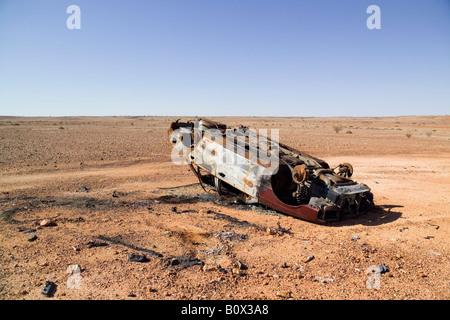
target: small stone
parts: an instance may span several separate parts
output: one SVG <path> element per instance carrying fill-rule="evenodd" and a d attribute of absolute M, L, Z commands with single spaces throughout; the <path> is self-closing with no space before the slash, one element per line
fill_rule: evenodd
<path fill-rule="evenodd" d="M 216 270 L 218 268 L 215 265 L 211 264 L 207 264 L 203 265 L 203 268 L 202 268 L 204 272 L 208 272 Z"/>
<path fill-rule="evenodd" d="M 291 297 L 291 292 L 289 291 L 277 291 L 276 294 L 276 296 L 287 299 Z"/>
<path fill-rule="evenodd" d="M 247 266 L 240 261 L 238 259 L 237 261 L 236 259 L 235 264 L 240 270 L 247 270 L 248 268 Z"/>
<path fill-rule="evenodd" d="M 311 261 L 315 258 L 314 255 L 309 255 L 305 258 L 304 262 L 307 263 Z"/>
<path fill-rule="evenodd" d="M 423 272 L 419 272 L 419 276 L 422 277 L 427 277 L 428 275 L 427 274 Z"/>
<path fill-rule="evenodd" d="M 146 286 L 146 291 L 149 293 L 156 292 L 157 290 L 151 286 L 149 285 Z"/>
<path fill-rule="evenodd" d="M 232 273 L 237 275 L 241 275 L 242 273 L 242 271 L 241 270 L 236 268 L 232 268 Z"/>
<path fill-rule="evenodd" d="M 40 222 L 40 226 L 42 227 L 55 226 L 56 224 L 53 220 L 49 219 L 44 219 Z"/>

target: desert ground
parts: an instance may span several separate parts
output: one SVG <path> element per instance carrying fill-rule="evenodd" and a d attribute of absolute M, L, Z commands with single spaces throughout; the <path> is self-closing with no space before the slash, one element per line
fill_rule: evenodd
<path fill-rule="evenodd" d="M 345 162 L 352 163 L 354 170 L 353 180 L 369 185 L 374 195 L 375 207 L 365 215 L 325 225 L 311 223 L 256 205 L 238 203 L 232 199 L 219 197 L 212 189 L 205 192 L 187 166 L 172 164 L 166 130 L 175 117 L 52 117 L 43 118 L 0 117 L 0 298 L 4 300 L 73 299 L 226 300 L 316 300 L 320 299 L 359 300 L 446 300 L 450 298 L 449 238 L 450 214 L 450 116 L 383 118 L 286 118 L 232 117 L 212 118 L 233 127 L 242 124 L 255 129 L 279 129 L 281 142 L 325 160 L 332 166 Z M 50 298 L 41 293 L 47 280 L 54 282 L 57 288 Z M 146 256 L 145 262 L 129 261 L 132 253 Z M 373 282 L 376 276 L 379 287 L 370 289 L 366 280 Z M 373 274 L 368 271 L 385 266 L 383 273 Z M 71 265 L 79 265 L 79 270 L 75 272 Z"/>

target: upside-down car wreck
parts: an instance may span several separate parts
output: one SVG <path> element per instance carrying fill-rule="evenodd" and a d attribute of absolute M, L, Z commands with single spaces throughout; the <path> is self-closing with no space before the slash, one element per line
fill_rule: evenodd
<path fill-rule="evenodd" d="M 278 142 L 277 130 L 269 139 L 264 129 L 262 133 L 242 126 L 232 129 L 221 123 L 205 119 L 197 119 L 184 122 L 174 121 L 168 131 L 169 143 L 172 147 L 172 161 L 182 164 L 188 164 L 202 185 L 207 184 L 215 188 L 220 195 L 230 193 L 242 198 L 248 203 L 259 203 L 278 211 L 306 220 L 321 223 L 339 220 L 344 217 L 359 215 L 367 211 L 373 204 L 373 195 L 366 185 L 357 183 L 350 179 L 353 173 L 353 168 L 348 162 L 332 168 L 324 161 Z"/>

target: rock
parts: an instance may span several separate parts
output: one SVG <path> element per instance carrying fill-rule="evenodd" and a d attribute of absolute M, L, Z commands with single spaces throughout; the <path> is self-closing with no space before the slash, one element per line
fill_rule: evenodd
<path fill-rule="evenodd" d="M 87 243 L 87 247 L 89 248 L 98 247 L 108 246 L 109 245 L 105 242 L 98 242 L 94 240 L 95 241 L 90 241 Z"/>
<path fill-rule="evenodd" d="M 269 235 L 274 235 L 278 232 L 273 228 L 267 227 L 266 229 L 266 233 Z"/>
<path fill-rule="evenodd" d="M 389 271 L 388 267 L 383 264 L 378 268 L 378 271 L 377 269 L 376 273 L 383 274 Z"/>
<path fill-rule="evenodd" d="M 55 226 L 56 224 L 53 220 L 49 219 L 43 219 L 40 223 L 39 225 L 42 227 L 44 227 Z"/>
<path fill-rule="evenodd" d="M 34 241 L 38 238 L 36 234 L 32 234 L 28 240 L 29 242 L 33 242 Z"/>
<path fill-rule="evenodd" d="M 248 268 L 247 266 L 240 261 L 238 259 L 237 261 L 236 259 L 235 264 L 237 267 L 238 268 L 241 270 L 247 270 Z"/>
<path fill-rule="evenodd" d="M 202 269 L 203 269 L 204 272 L 209 272 L 217 270 L 217 267 L 215 265 L 211 264 L 205 264 Z"/>
<path fill-rule="evenodd" d="M 421 277 L 427 277 L 428 275 L 427 274 L 423 272 L 419 272 L 418 276 L 419 275 Z"/>
<path fill-rule="evenodd" d="M 291 297 L 291 292 L 289 291 L 277 291 L 276 294 L 276 296 L 287 299 Z"/>
<path fill-rule="evenodd" d="M 240 269 L 236 268 L 232 268 L 232 274 L 240 275 L 244 274 L 243 273 Z"/>
<path fill-rule="evenodd" d="M 307 263 L 311 261 L 315 258 L 314 255 L 310 254 L 307 256 L 306 255 L 304 262 Z"/>
<path fill-rule="evenodd" d="M 128 260 L 132 262 L 147 262 L 150 260 L 144 255 L 139 255 L 134 253 L 130 253 L 132 254 L 128 255 Z"/>
<path fill-rule="evenodd" d="M 78 188 L 87 193 L 88 191 L 89 193 L 89 189 L 85 186 L 81 186 Z"/>
<path fill-rule="evenodd" d="M 323 278 L 318 276 L 315 276 L 313 279 L 313 281 L 316 281 L 320 283 L 320 284 L 324 284 L 333 282 L 334 280 L 333 278 L 327 277 Z"/>
<path fill-rule="evenodd" d="M 52 297 L 54 294 L 56 290 L 56 284 L 51 281 L 47 280 L 45 284 L 42 290 L 41 289 L 41 294 L 47 297 Z"/>
<path fill-rule="evenodd" d="M 146 287 L 146 291 L 149 293 L 156 292 L 158 291 L 150 285 L 147 285 Z"/>

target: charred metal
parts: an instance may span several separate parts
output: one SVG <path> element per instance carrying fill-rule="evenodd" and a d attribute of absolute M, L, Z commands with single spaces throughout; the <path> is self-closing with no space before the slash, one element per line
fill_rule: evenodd
<path fill-rule="evenodd" d="M 324 161 L 279 142 L 277 137 L 268 137 L 246 127 L 229 128 L 224 124 L 205 119 L 197 119 L 184 122 L 174 121 L 168 131 L 169 143 L 172 147 L 172 159 L 188 165 L 198 178 L 202 186 L 206 184 L 212 186 L 220 195 L 227 194 L 242 198 L 246 203 L 259 203 L 278 211 L 309 221 L 324 223 L 362 214 L 374 205 L 372 192 L 366 185 L 358 183 L 350 179 L 353 174 L 353 167 L 347 162 L 332 168 Z"/>

